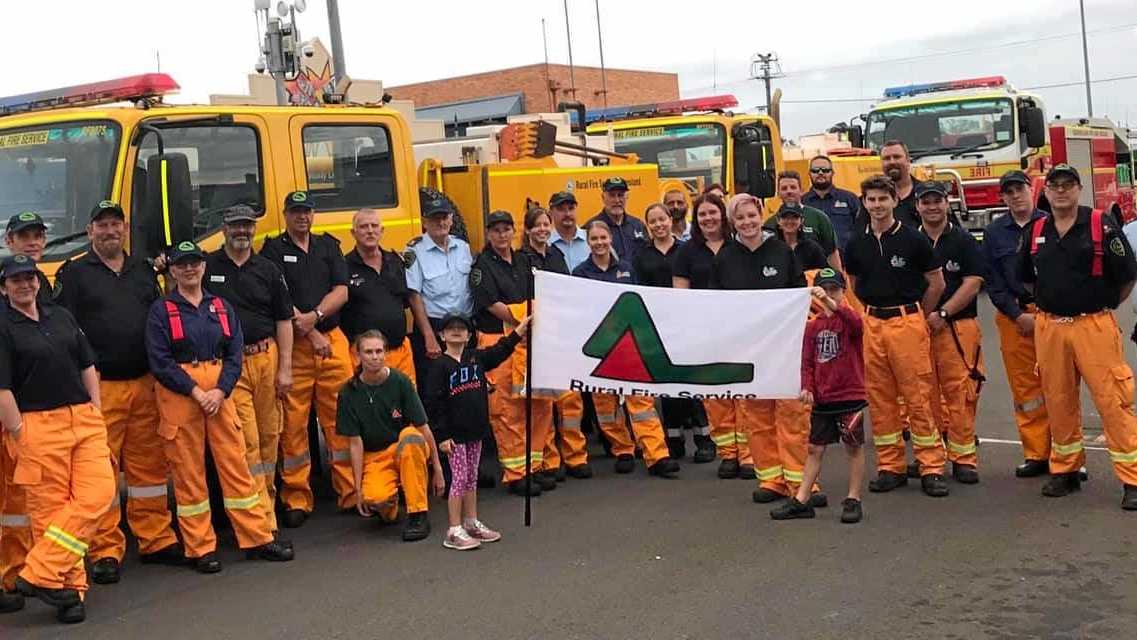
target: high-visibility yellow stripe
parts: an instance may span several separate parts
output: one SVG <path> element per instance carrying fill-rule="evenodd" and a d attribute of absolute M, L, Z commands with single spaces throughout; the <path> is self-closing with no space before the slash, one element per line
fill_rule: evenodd
<path fill-rule="evenodd" d="M 161 188 L 161 198 L 163 217 L 164 238 L 167 246 L 172 246 L 173 243 L 172 236 L 169 205 L 168 182 L 167 177 L 168 173 L 166 160 L 160 160 L 160 166 Z"/>
<path fill-rule="evenodd" d="M 523 469 L 525 465 L 525 456 L 517 456 L 519 457 L 505 458 L 501 458 L 501 464 L 507 468 L 512 470 Z M 536 464 L 544 461 L 543 453 L 537 452 L 532 452 L 530 455 L 531 464 Z"/>
<path fill-rule="evenodd" d="M 960 455 L 967 455 L 975 453 L 977 449 L 973 440 L 967 444 L 960 444 L 949 440 L 948 444 L 949 450 L 953 453 Z"/>
<path fill-rule="evenodd" d="M 736 441 L 740 444 L 748 444 L 748 437 L 746 433 L 741 431 L 735 433 Z"/>
<path fill-rule="evenodd" d="M 913 432 L 911 435 L 911 440 L 914 447 L 929 448 L 939 447 L 942 438 L 937 434 L 927 435 L 929 436 L 921 436 Z"/>
<path fill-rule="evenodd" d="M 765 481 L 774 480 L 783 476 L 783 467 L 779 465 L 772 467 L 756 469 L 756 474 L 759 480 Z"/>
<path fill-rule="evenodd" d="M 722 446 L 736 443 L 735 432 L 726 432 L 728 433 L 713 434 L 712 439 L 717 445 Z"/>
<path fill-rule="evenodd" d="M 1113 462 L 1118 463 L 1137 463 L 1137 450 L 1127 452 L 1115 451 L 1110 448 L 1109 454 Z"/>
<path fill-rule="evenodd" d="M 249 496 L 240 498 L 224 498 L 223 502 L 226 509 L 235 510 L 248 510 L 259 504 L 259 494 L 254 494 Z"/>
<path fill-rule="evenodd" d="M 85 556 L 88 550 L 88 545 L 65 531 L 54 525 L 50 525 L 44 534 L 45 538 L 54 542 L 61 547 L 81 557 Z"/>
<path fill-rule="evenodd" d="M 1083 441 L 1079 440 L 1069 444 L 1062 444 L 1052 441 L 1052 447 L 1054 451 L 1061 455 L 1072 455 L 1084 451 Z"/>
<path fill-rule="evenodd" d="M 792 471 L 788 469 L 783 469 L 783 474 L 786 480 L 792 482 L 796 483 L 800 483 L 804 480 L 803 472 L 799 471 Z"/>
<path fill-rule="evenodd" d="M 210 512 L 210 504 L 208 499 L 207 499 L 199 503 L 187 505 L 177 505 L 177 515 L 180 517 L 190 517 Z"/>
<path fill-rule="evenodd" d="M 895 432 L 886 434 L 874 435 L 873 439 L 874 445 L 878 447 L 883 446 L 895 445 L 900 443 L 902 439 L 902 435 L 901 432 Z"/>

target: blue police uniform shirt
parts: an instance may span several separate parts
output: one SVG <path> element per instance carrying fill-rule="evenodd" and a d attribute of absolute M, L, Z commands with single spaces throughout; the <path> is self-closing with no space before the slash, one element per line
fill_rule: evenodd
<path fill-rule="evenodd" d="M 1009 212 L 989 223 L 985 230 L 981 247 L 987 264 L 988 278 L 986 285 L 988 296 L 997 310 L 1013 320 L 1023 313 L 1022 306 L 1033 301 L 1033 295 L 1025 289 L 1019 270 L 1019 249 L 1024 235 L 1037 219 L 1047 215 L 1036 208 L 1025 227 L 1020 227 Z"/>
<path fill-rule="evenodd" d="M 855 228 L 855 221 L 860 211 L 860 200 L 854 193 L 833 186 L 824 196 L 812 189 L 802 196 L 802 204 L 822 211 L 828 216 L 834 228 L 838 242 L 838 247 L 843 250 Z"/>
<path fill-rule="evenodd" d="M 643 222 L 626 212 L 620 225 L 616 225 L 605 209 L 588 221 L 600 220 L 607 224 L 612 233 L 611 245 L 620 259 L 632 263 L 638 250 L 648 243 L 648 236 L 646 228 Z M 588 226 L 587 222 L 584 226 Z"/>
<path fill-rule="evenodd" d="M 185 340 L 191 348 L 195 360 L 203 362 L 214 360 L 220 355 L 222 360 L 222 369 L 216 386 L 228 397 L 240 377 L 244 345 L 243 335 L 237 314 L 232 305 L 222 299 L 207 292 L 203 292 L 203 299 L 196 308 L 175 289 L 166 297 L 157 299 L 150 307 L 146 327 L 146 337 L 147 353 L 151 371 L 160 384 L 176 393 L 189 396 L 195 385 L 193 379 L 185 372 L 175 358 L 166 300 L 174 301 L 179 311 Z M 217 344 L 221 340 L 223 333 L 219 318 L 210 308 L 213 302 L 224 305 L 230 329 L 230 338 L 223 354 L 216 353 Z"/>
<path fill-rule="evenodd" d="M 469 317 L 473 310 L 473 300 L 469 287 L 469 276 L 473 262 L 470 247 L 466 242 L 453 236 L 448 236 L 448 246 L 445 250 L 425 234 L 407 245 L 415 257 L 406 271 L 407 288 L 421 294 L 428 317 L 438 319 L 452 313 Z"/>
<path fill-rule="evenodd" d="M 630 263 L 622 258 L 618 261 L 610 259 L 608 269 L 601 269 L 590 257 L 571 271 L 573 276 L 608 282 L 628 284 L 636 284 L 635 276 Z"/>
<path fill-rule="evenodd" d="M 585 232 L 579 227 L 571 243 L 564 240 L 555 230 L 551 237 L 550 245 L 560 250 L 564 257 L 570 272 L 589 257 L 590 253 Z"/>

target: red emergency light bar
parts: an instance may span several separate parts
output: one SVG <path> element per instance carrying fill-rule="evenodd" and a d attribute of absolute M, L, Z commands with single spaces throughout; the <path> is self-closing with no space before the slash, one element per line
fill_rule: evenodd
<path fill-rule="evenodd" d="M 673 115 L 688 112 L 721 110 L 736 107 L 739 103 L 733 95 L 726 94 L 697 98 L 638 105 L 613 107 L 606 109 L 588 111 L 586 115 L 586 123 L 606 120 L 615 120 L 662 115 Z"/>
<path fill-rule="evenodd" d="M 65 107 L 86 106 L 158 97 L 178 91 L 180 87 L 169 74 L 151 73 L 92 83 L 0 98 L 0 115 Z"/>
<path fill-rule="evenodd" d="M 887 88 L 884 92 L 884 98 L 895 98 L 937 92 L 973 88 L 994 88 L 1006 86 L 1007 82 L 1004 76 L 990 76 L 984 77 L 935 83 L 917 84 Z"/>

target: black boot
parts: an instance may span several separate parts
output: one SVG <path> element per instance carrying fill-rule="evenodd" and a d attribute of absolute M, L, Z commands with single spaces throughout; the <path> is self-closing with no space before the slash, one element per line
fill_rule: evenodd
<path fill-rule="evenodd" d="M 222 566 L 215 553 L 211 552 L 193 560 L 193 565 L 195 570 L 200 573 L 207 574 L 217 573 L 222 571 Z"/>
<path fill-rule="evenodd" d="M 82 602 L 68 607 L 61 607 L 57 609 L 57 619 L 60 623 L 67 624 L 77 624 L 85 621 L 86 613 L 84 604 Z"/>
<path fill-rule="evenodd" d="M 418 541 L 426 538 L 430 535 L 431 528 L 427 512 L 418 512 L 408 514 L 408 519 L 402 534 L 402 539 L 406 542 Z"/>
<path fill-rule="evenodd" d="M 681 435 L 676 437 L 667 437 L 666 440 L 670 458 L 678 460 L 685 457 L 685 439 Z"/>
<path fill-rule="evenodd" d="M 979 475 L 974 465 L 970 465 L 953 463 L 952 468 L 952 474 L 954 479 L 961 484 L 977 484 L 979 481 Z"/>
<path fill-rule="evenodd" d="M 1072 473 L 1051 474 L 1050 478 L 1042 488 L 1041 492 L 1043 496 L 1052 497 L 1063 497 L 1073 492 L 1080 490 L 1081 481 L 1079 477 L 1079 472 L 1070 472 Z"/>
<path fill-rule="evenodd" d="M 533 481 L 540 486 L 542 492 L 551 491 L 555 490 L 557 487 L 556 479 L 553 473 L 549 472 L 538 472 L 533 475 Z"/>
<path fill-rule="evenodd" d="M 140 554 L 140 560 L 142 564 L 154 564 L 170 566 L 184 566 L 188 561 L 180 544 L 176 543 L 151 553 L 145 554 Z"/>
<path fill-rule="evenodd" d="M 649 474 L 656 476 L 668 478 L 672 477 L 680 471 L 680 465 L 674 460 L 666 457 L 659 460 L 654 464 L 649 467 Z"/>
<path fill-rule="evenodd" d="M 635 466 L 634 455 L 623 454 L 618 456 L 614 466 L 615 473 L 620 474 L 624 474 L 633 473 Z"/>
<path fill-rule="evenodd" d="M 1133 511 L 1137 510 L 1137 486 L 1126 484 L 1123 490 L 1123 498 L 1121 502 L 1121 509 L 1126 510 Z"/>
<path fill-rule="evenodd" d="M 706 436 L 695 436 L 695 441 L 696 449 L 692 461 L 696 464 L 703 464 L 713 462 L 716 456 L 716 448 L 712 439 Z"/>
<path fill-rule="evenodd" d="M 940 474 L 927 474 L 921 477 L 922 490 L 927 495 L 931 497 L 945 497 L 949 495 L 949 490 L 944 476 Z"/>
<path fill-rule="evenodd" d="M 593 477 L 593 472 L 588 462 L 578 465 L 567 467 L 567 474 L 576 479 L 587 479 Z"/>
<path fill-rule="evenodd" d="M 558 467 L 553 474 L 555 481 L 559 483 L 566 481 L 567 477 L 567 473 L 564 464 L 563 466 Z"/>
<path fill-rule="evenodd" d="M 280 524 L 286 528 L 299 528 L 305 523 L 309 516 L 308 512 L 298 509 L 287 509 L 282 515 L 280 519 Z"/>
<path fill-rule="evenodd" d="M 121 577 L 120 572 L 120 564 L 118 560 L 114 558 L 108 557 L 97 560 L 92 564 L 90 574 L 92 582 L 99 584 L 111 584 L 118 583 Z"/>
<path fill-rule="evenodd" d="M 526 496 L 526 480 L 523 478 L 508 482 L 510 494 L 521 496 Z M 530 483 L 528 495 L 533 498 L 542 494 L 542 487 L 534 480 Z"/>
<path fill-rule="evenodd" d="M 16 589 L 26 597 L 34 597 L 48 605 L 56 608 L 73 606 L 81 602 L 78 591 L 70 588 L 45 588 L 33 584 L 18 576 L 16 577 Z"/>
<path fill-rule="evenodd" d="M 717 474 L 720 479 L 732 479 L 738 477 L 740 466 L 737 459 L 723 459 L 720 463 Z"/>
<path fill-rule="evenodd" d="M 1015 468 L 1015 476 L 1021 478 L 1028 478 L 1040 476 L 1049 473 L 1049 465 L 1047 460 L 1032 460 L 1028 459 Z"/>
<path fill-rule="evenodd" d="M 11 613 L 22 610 L 25 605 L 25 596 L 17 591 L 0 591 L 0 614 Z"/>
<path fill-rule="evenodd" d="M 274 540 L 266 544 L 247 550 L 245 555 L 249 559 L 257 559 L 274 562 L 286 562 L 294 559 L 294 551 L 291 544 L 284 541 Z"/>
<path fill-rule="evenodd" d="M 907 485 L 908 479 L 906 475 L 887 471 L 880 471 L 877 478 L 869 482 L 869 487 L 870 491 L 879 493 L 888 492 L 900 487 Z"/>
<path fill-rule="evenodd" d="M 756 480 L 757 477 L 754 466 L 750 464 L 740 464 L 737 478 L 745 480 Z"/>

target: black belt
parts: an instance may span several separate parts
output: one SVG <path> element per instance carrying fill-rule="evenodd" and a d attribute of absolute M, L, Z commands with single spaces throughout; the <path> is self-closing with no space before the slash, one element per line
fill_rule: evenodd
<path fill-rule="evenodd" d="M 870 306 L 866 307 L 866 313 L 872 317 L 885 320 L 911 314 L 916 313 L 921 309 L 917 303 L 913 303 L 900 306 L 890 307 L 876 307 Z"/>

